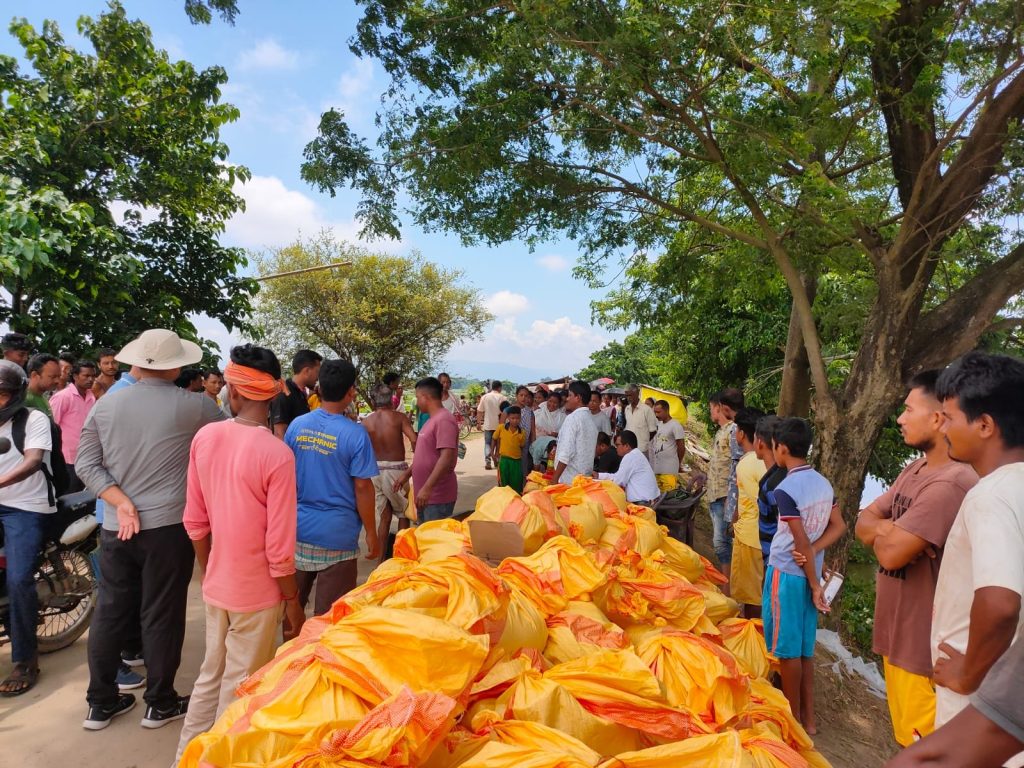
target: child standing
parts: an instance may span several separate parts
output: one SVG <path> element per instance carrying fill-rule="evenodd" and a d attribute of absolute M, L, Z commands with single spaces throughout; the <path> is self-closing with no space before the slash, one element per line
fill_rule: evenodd
<path fill-rule="evenodd" d="M 765 464 L 756 455 L 754 448 L 757 421 L 765 414 L 754 408 L 743 408 L 736 415 L 736 441 L 744 453 L 737 465 L 736 476 L 738 491 L 737 507 L 732 520 L 734 538 L 730 578 L 730 596 L 743 605 L 744 618 L 760 618 L 764 570 L 764 564 L 760 544 L 758 521 L 758 484 L 766 470 Z"/>
<path fill-rule="evenodd" d="M 768 648 L 780 661 L 783 692 L 790 703 L 791 709 L 809 734 L 815 734 L 813 656 L 816 637 L 817 611 L 829 612 L 820 582 L 824 551 L 815 554 L 813 544 L 820 539 L 836 540 L 847 527 L 835 503 L 833 490 L 828 480 L 806 463 L 813 436 L 810 425 L 801 418 L 786 418 L 779 423 L 773 437 L 773 451 L 777 465 L 787 468 L 787 475 L 775 490 L 775 500 L 778 510 L 778 529 L 772 541 L 762 599 L 765 635 Z M 793 552 L 799 553 L 803 565 L 798 565 Z"/>
<path fill-rule="evenodd" d="M 520 406 L 510 406 L 504 410 L 505 421 L 494 431 L 492 450 L 492 458 L 499 471 L 499 485 L 512 487 L 517 493 L 523 493 L 524 479 L 522 469 L 522 453 L 527 437 L 526 432 L 520 427 L 521 411 Z"/>

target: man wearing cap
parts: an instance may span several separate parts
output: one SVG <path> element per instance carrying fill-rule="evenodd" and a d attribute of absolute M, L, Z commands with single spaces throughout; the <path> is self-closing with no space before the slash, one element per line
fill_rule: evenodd
<path fill-rule="evenodd" d="M 186 497 L 186 478 L 191 440 L 203 426 L 225 418 L 213 401 L 173 386 L 181 368 L 200 362 L 202 349 L 167 329 L 148 330 L 122 349 L 116 360 L 138 369 L 138 383 L 96 403 L 82 431 L 76 467 L 85 485 L 105 502 L 106 510 L 101 537 L 100 571 L 103 584 L 89 633 L 88 654 L 90 681 L 87 697 L 90 709 L 82 727 L 95 731 L 106 727 L 113 718 L 135 707 L 134 695 L 118 692 L 116 681 L 124 636 L 129 632 L 137 606 L 141 606 L 143 649 L 148 675 L 142 726 L 155 729 L 185 716 L 189 699 L 178 695 L 174 685 L 184 637 L 187 592 L 194 561 L 193 547 L 182 523 Z"/>
<path fill-rule="evenodd" d="M 174 762 L 176 766 L 193 737 L 208 729 L 235 698 L 235 690 L 242 681 L 272 659 L 283 611 L 287 619 L 285 639 L 298 633 L 305 618 L 299 598 L 294 561 L 296 538 L 296 473 L 293 452 L 267 427 L 271 401 L 283 391 L 280 363 L 271 350 L 249 344 L 233 348 L 224 375 L 235 418 L 203 427 L 192 442 L 188 471 L 187 501 L 183 521 L 203 573 L 202 586 L 206 618 L 206 653 L 191 695 Z"/>
<path fill-rule="evenodd" d="M 0 341 L 3 351 L 3 358 L 14 363 L 24 369 L 27 363 L 32 350 L 32 344 L 28 337 L 23 334 L 15 332 L 11 332 L 4 335 Z"/>
<path fill-rule="evenodd" d="M 5 541 L 7 590 L 9 601 L 9 633 L 11 638 L 13 669 L 9 677 L 0 684 L 0 695 L 11 696 L 23 694 L 34 686 L 39 674 L 36 637 L 38 613 L 38 600 L 34 578 L 35 565 L 41 546 L 46 515 L 56 511 L 49 500 L 47 481 L 40 469 L 47 458 L 52 445 L 49 419 L 42 412 L 33 410 L 24 415 L 27 381 L 24 370 L 13 361 L 0 361 L 0 437 L 11 442 L 8 450 L 0 454 L 0 521 Z M 20 449 L 12 435 L 15 418 L 25 418 L 25 437 Z"/>

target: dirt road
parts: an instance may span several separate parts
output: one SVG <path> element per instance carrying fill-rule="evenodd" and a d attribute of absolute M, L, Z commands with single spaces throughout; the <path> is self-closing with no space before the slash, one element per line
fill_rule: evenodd
<path fill-rule="evenodd" d="M 171 765 L 180 732 L 180 722 L 170 724 L 159 730 L 146 730 L 138 724 L 144 713 L 141 690 L 135 692 L 139 701 L 134 711 L 116 720 L 105 730 L 93 733 L 82 729 L 81 722 L 86 714 L 85 694 L 88 683 L 88 670 L 86 658 L 87 635 L 67 649 L 41 658 L 41 679 L 33 690 L 19 698 L 0 698 L 0 765 L 11 768 L 74 765 L 80 768 L 167 768 Z M 187 633 L 177 683 L 178 691 L 184 694 L 190 691 L 203 656 L 203 606 L 198 580 L 194 578 L 189 592 Z M 456 512 L 471 509 L 480 494 L 496 484 L 495 473 L 483 470 L 483 441 L 478 433 L 467 442 L 467 457 L 458 464 L 459 496 Z M 5 676 L 11 671 L 10 645 L 0 648 L 0 675 Z M 360 581 L 364 580 L 376 564 L 363 559 L 360 564 Z"/>

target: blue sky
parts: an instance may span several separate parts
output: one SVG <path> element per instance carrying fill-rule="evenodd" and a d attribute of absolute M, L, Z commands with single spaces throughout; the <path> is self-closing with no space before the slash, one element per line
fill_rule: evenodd
<path fill-rule="evenodd" d="M 223 242 L 256 250 L 288 244 L 300 233 L 311 235 L 327 226 L 338 236 L 355 241 L 359 227 L 353 218 L 357 200 L 355 194 L 321 195 L 298 177 L 304 145 L 315 136 L 320 113 L 330 107 L 342 108 L 355 131 L 373 138 L 375 107 L 387 81 L 381 66 L 372 60 L 355 58 L 347 44 L 359 16 L 354 4 L 309 0 L 286 3 L 267 0 L 242 0 L 235 27 L 216 19 L 208 26 L 189 24 L 181 0 L 123 0 L 129 16 L 147 22 L 158 46 L 201 67 L 221 64 L 230 75 L 223 98 L 241 109 L 241 118 L 223 131 L 233 162 L 247 166 L 254 176 L 239 192 L 247 200 L 247 211 L 229 223 Z M 481 291 L 496 318 L 483 339 L 464 343 L 450 352 L 453 372 L 480 376 L 505 375 L 496 370 L 508 362 L 524 366 L 539 375 L 562 375 L 586 366 L 590 353 L 620 335 L 590 325 L 590 302 L 602 295 L 571 276 L 578 248 L 570 241 L 550 242 L 531 253 L 524 243 L 509 243 L 499 248 L 464 248 L 456 237 L 404 226 L 402 243 L 385 242 L 372 244 L 400 254 L 418 248 L 427 259 L 463 270 L 468 281 Z M 45 17 L 57 21 L 68 41 L 85 48 L 74 27 L 79 15 L 99 15 L 107 6 L 102 0 L 48 0 L 42 3 L 17 0 L 4 4 L 4 33 L 0 38 L 0 52 L 17 55 L 20 49 L 5 29 L 10 17 L 25 17 L 38 28 Z M 224 346 L 234 341 L 219 324 L 202 317 L 198 322 L 200 333 Z M 519 268 L 507 279 L 498 274 L 516 264 Z"/>

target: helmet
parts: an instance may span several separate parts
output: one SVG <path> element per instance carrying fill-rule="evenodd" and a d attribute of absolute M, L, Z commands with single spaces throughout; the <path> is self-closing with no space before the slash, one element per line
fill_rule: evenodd
<path fill-rule="evenodd" d="M 5 360 L 0 360 L 0 390 L 15 393 L 23 392 L 27 386 L 27 380 L 25 372 L 20 366 L 15 363 Z"/>

